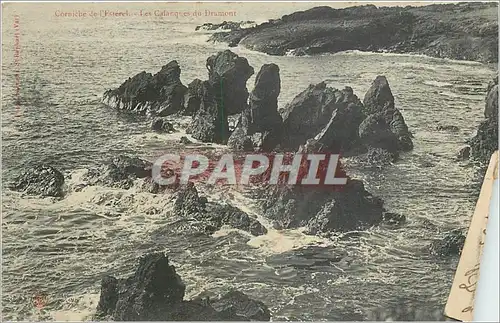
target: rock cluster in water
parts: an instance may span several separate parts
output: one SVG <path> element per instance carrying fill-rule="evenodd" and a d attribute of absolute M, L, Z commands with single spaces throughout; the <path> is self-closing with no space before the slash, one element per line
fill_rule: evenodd
<path fill-rule="evenodd" d="M 241 292 L 234 290 L 229 292 L 217 299 L 201 299 L 185 300 L 185 286 L 173 265 L 169 264 L 169 259 L 162 253 L 151 253 L 141 258 L 138 267 L 133 275 L 128 278 L 118 279 L 112 276 L 107 276 L 102 279 L 101 286 L 101 293 L 94 320 L 136 321 L 248 321 L 252 320 L 263 321 L 270 321 L 270 311 L 262 302 L 254 300 Z"/>
<path fill-rule="evenodd" d="M 204 142 L 225 143 L 234 151 L 256 152 L 321 153 L 360 155 L 370 164 L 381 165 L 394 161 L 401 151 L 407 151 L 413 148 L 410 132 L 400 111 L 395 107 L 394 98 L 387 80 L 384 76 L 377 76 L 361 102 L 350 86 L 340 90 L 330 87 L 324 82 L 310 85 L 282 109 L 278 109 L 278 99 L 281 89 L 280 70 L 276 64 L 263 64 L 256 77 L 254 87 L 249 96 L 246 84 L 255 69 L 243 58 L 226 49 L 207 58 L 208 80 L 194 79 L 186 89 L 180 82 L 180 66 L 173 60 L 154 76 L 141 73 L 123 83 L 118 89 L 104 92 L 104 102 L 119 102 L 118 108 L 139 112 L 146 110 L 155 116 L 151 125 L 152 130 L 169 133 L 176 130 L 165 114 L 192 115 L 192 120 L 186 131 L 194 138 Z M 265 197 L 263 205 L 264 213 L 279 228 L 306 227 L 311 234 L 362 229 L 384 222 L 391 225 L 404 223 L 405 216 L 388 212 L 383 208 L 383 201 L 367 192 L 361 181 L 349 178 L 346 185 L 340 190 L 312 187 L 280 185 L 272 187 L 261 187 L 255 190 Z M 174 226 L 182 231 L 212 233 L 226 225 L 258 236 L 268 231 L 255 219 L 233 206 L 207 202 L 205 198 L 200 197 L 193 184 L 173 188 L 175 194 L 173 216 L 178 219 Z M 83 177 L 85 185 L 100 185 L 130 189 L 138 179 L 144 179 L 142 190 L 157 194 L 166 190 L 151 179 L 151 162 L 126 156 L 117 156 L 95 169 L 89 169 Z M 235 130 L 229 132 L 228 115 L 239 115 Z M 487 114 L 492 115 L 490 107 Z"/>
<path fill-rule="evenodd" d="M 19 191 L 29 195 L 47 197 L 63 197 L 63 188 L 65 179 L 63 174 L 60 171 L 49 165 L 40 164 L 29 166 L 9 184 L 9 188 L 15 191 Z"/>
<path fill-rule="evenodd" d="M 115 102 L 134 102 L 124 108 L 132 111 L 144 111 L 141 107 L 156 108 L 155 111 L 169 111 L 158 115 L 176 113 L 192 116 L 192 121 L 186 130 L 194 138 L 200 141 L 226 144 L 235 151 L 312 151 L 319 151 L 337 153 L 366 153 L 366 160 L 371 163 L 386 163 L 396 159 L 400 151 L 411 150 L 413 146 L 410 133 L 401 112 L 395 107 L 393 96 L 387 80 L 384 76 L 377 76 L 362 102 L 349 86 L 341 90 L 330 87 L 324 82 L 309 86 L 282 109 L 278 110 L 278 98 L 281 89 L 280 70 L 276 64 L 264 64 L 256 76 L 254 88 L 249 96 L 246 84 L 255 71 L 246 59 L 235 54 L 227 49 L 207 58 L 208 80 L 194 79 L 182 92 L 184 96 L 145 95 L 145 93 L 156 93 L 181 86 L 179 78 L 180 68 L 175 61 L 168 64 L 155 76 L 146 76 L 144 72 L 123 83 L 118 89 L 106 91 L 102 100 L 108 104 Z M 152 121 L 152 130 L 170 133 L 174 131 L 169 121 L 161 116 Z M 228 115 L 240 115 L 234 131 L 229 130 Z M 161 104 L 177 108 L 163 109 L 157 108 Z M 110 104 L 124 109 L 123 104 Z M 157 84 L 166 84 L 163 88 Z"/>

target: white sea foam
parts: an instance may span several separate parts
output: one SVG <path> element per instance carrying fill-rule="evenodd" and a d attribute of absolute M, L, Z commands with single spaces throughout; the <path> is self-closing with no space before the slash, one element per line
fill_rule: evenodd
<path fill-rule="evenodd" d="M 451 87 L 453 85 L 452 83 L 439 81 L 433 80 L 427 80 L 422 83 L 424 84 L 437 87 Z"/>

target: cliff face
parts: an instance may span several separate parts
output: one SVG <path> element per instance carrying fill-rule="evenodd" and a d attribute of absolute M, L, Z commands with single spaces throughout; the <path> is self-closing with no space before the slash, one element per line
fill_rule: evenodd
<path fill-rule="evenodd" d="M 491 81 L 488 87 L 488 91 L 485 102 L 486 101 L 484 113 L 486 119 L 479 126 L 476 135 L 468 141 L 471 147 L 471 157 L 476 161 L 486 167 L 488 164 L 492 155 L 498 148 L 498 76 L 495 79 Z"/>
<path fill-rule="evenodd" d="M 226 42 L 231 46 L 242 45 L 250 49 L 274 55 L 310 55 L 322 53 L 332 53 L 349 50 L 376 51 L 423 54 L 435 57 L 486 62 L 496 62 L 498 58 L 498 3 L 461 3 L 459 4 L 439 4 L 420 7 L 384 7 L 378 8 L 373 5 L 360 6 L 341 9 L 334 9 L 326 6 L 313 8 L 306 11 L 297 12 L 252 28 L 216 33 L 211 37 L 212 41 Z"/>

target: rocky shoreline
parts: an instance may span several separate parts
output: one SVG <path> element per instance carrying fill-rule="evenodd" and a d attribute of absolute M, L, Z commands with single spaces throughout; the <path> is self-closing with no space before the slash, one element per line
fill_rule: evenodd
<path fill-rule="evenodd" d="M 494 63 L 498 62 L 498 3 L 472 3 L 436 4 L 418 7 L 379 7 L 368 5 L 337 9 L 325 6 L 297 12 L 270 21 L 251 28 L 233 28 L 228 31 L 214 33 L 209 41 L 227 43 L 231 48 L 238 45 L 272 55 L 312 55 L 326 53 L 333 53 L 350 50 L 397 53 L 421 54 L 433 57 Z M 239 25 L 235 23 L 227 25 Z"/>
<path fill-rule="evenodd" d="M 145 110 L 136 107 L 145 107 L 152 119 L 152 130 L 169 133 L 175 130 L 169 121 L 179 116 L 191 115 L 191 122 L 186 131 L 199 141 L 227 144 L 227 150 L 238 153 L 332 153 L 350 156 L 370 166 L 380 167 L 397 161 L 399 155 L 413 148 L 412 136 L 401 113 L 397 108 L 387 79 L 383 76 L 377 76 L 361 101 L 349 86 L 341 90 L 329 87 L 326 83 L 312 84 L 282 108 L 278 107 L 277 99 L 281 90 L 280 69 L 276 64 L 264 64 L 258 72 L 253 90 L 249 93 L 245 83 L 255 71 L 245 58 L 226 50 L 209 57 L 207 61 L 208 81 L 196 79 L 186 87 L 178 80 L 181 70 L 176 61 L 171 61 L 154 75 L 142 72 L 127 80 L 118 88 L 104 92 L 103 102 L 115 108 L 142 115 Z M 382 224 L 403 225 L 406 215 L 393 213 L 385 209 L 383 201 L 366 190 L 362 181 L 350 178 L 339 165 L 337 170 L 348 178 L 347 185 L 340 190 L 308 189 L 298 186 L 279 185 L 275 187 L 263 185 L 255 187 L 253 196 L 264 201 L 260 206 L 264 216 L 273 223 L 274 228 L 281 229 L 305 227 L 307 233 L 325 235 L 329 233 L 363 229 Z M 182 231 L 211 234 L 225 225 L 257 235 L 265 234 L 267 230 L 258 221 L 236 207 L 210 202 L 200 195 L 195 185 L 162 187 L 151 179 L 151 162 L 128 156 L 116 156 L 95 169 L 88 169 L 82 177 L 84 182 L 79 189 L 89 185 L 101 185 L 124 189 L 140 185 L 140 190 L 154 194 L 172 194 L 174 227 Z M 32 195 L 64 197 L 64 175 L 47 165 L 37 165 L 28 169 L 15 180 L 10 188 Z M 471 142 L 474 159 L 486 150 L 494 148 L 490 141 L 490 134 L 483 136 L 481 131 Z M 486 124 L 494 123 L 497 82 L 490 85 L 485 114 L 488 118 Z M 228 116 L 239 117 L 234 131 L 229 129 Z M 164 94 L 175 88 L 181 89 L 184 96 Z M 169 118 L 160 117 L 164 112 L 168 111 Z"/>
<path fill-rule="evenodd" d="M 186 87 L 180 81 L 181 68 L 175 60 L 168 63 L 155 75 L 142 72 L 127 80 L 119 87 L 104 92 L 102 102 L 108 106 L 135 114 L 146 114 L 152 118 L 152 130 L 167 133 L 176 131 L 170 121 L 181 116 L 191 116 L 186 132 L 200 142 L 226 144 L 226 150 L 235 153 L 331 153 L 351 156 L 371 166 L 380 167 L 397 161 L 400 155 L 413 149 L 412 135 L 401 112 L 396 108 L 389 82 L 385 76 L 377 76 L 361 101 L 350 86 L 340 90 L 331 87 L 325 82 L 310 85 L 282 108 L 277 105 L 281 89 L 280 68 L 275 64 L 264 64 L 257 74 L 253 90 L 249 92 L 245 84 L 255 71 L 245 58 L 226 50 L 207 58 L 208 80 L 195 79 Z M 184 286 L 164 254 L 147 254 L 141 261 L 135 274 L 127 279 L 119 279 L 110 276 L 103 279 L 96 318 L 122 320 L 269 320 L 271 314 L 266 306 L 235 290 L 216 300 L 184 300 Z M 336 171 L 347 176 L 347 184 L 339 190 L 284 185 L 255 187 L 254 192 L 264 217 L 272 223 L 273 229 L 305 228 L 305 234 L 327 236 L 333 233 L 364 230 L 381 225 L 399 227 L 405 225 L 406 215 L 391 212 L 385 208 L 383 200 L 367 191 L 362 181 L 350 178 L 341 166 Z M 255 217 L 234 206 L 208 200 L 194 184 L 162 186 L 152 181 L 151 162 L 135 157 L 119 155 L 87 171 L 82 176 L 83 182 L 72 190 L 81 190 L 88 186 L 97 185 L 162 195 L 169 201 L 169 225 L 155 233 L 164 236 L 174 233 L 186 235 L 210 235 L 225 226 L 241 230 L 253 236 L 265 235 L 269 230 Z M 64 198 L 67 193 L 64 175 L 50 165 L 32 165 L 16 178 L 9 188 L 29 195 Z M 496 146 L 498 135 L 498 79 L 489 85 L 485 114 L 486 119 L 479 127 L 478 133 L 470 142 L 471 159 L 483 162 Z M 430 255 L 440 257 L 460 254 L 464 238 L 460 229 L 445 234 L 443 238 L 426 247 Z M 228 116 L 236 117 L 238 121 L 234 129 L 229 128 Z"/>
<path fill-rule="evenodd" d="M 494 151 L 498 150 L 498 76 L 488 84 L 487 95 L 485 101 L 485 108 L 484 113 L 485 119 L 479 126 L 476 135 L 468 141 L 470 148 L 470 155 L 472 159 L 480 163 L 484 167 L 486 168 Z"/>
<path fill-rule="evenodd" d="M 187 88 L 179 81 L 180 67 L 176 61 L 171 61 L 154 75 L 142 72 L 127 80 L 118 88 L 103 93 L 103 102 L 111 107 L 133 113 L 153 115 L 152 130 L 169 132 L 174 128 L 162 116 L 191 115 L 192 119 L 186 130 L 196 140 L 227 145 L 228 151 L 244 153 L 331 153 L 355 156 L 379 168 L 398 159 L 399 153 L 413 149 L 411 135 L 400 111 L 395 107 L 394 100 L 388 81 L 384 76 L 377 76 L 361 102 L 350 87 L 340 90 L 330 87 L 324 82 L 309 86 L 282 109 L 277 106 L 281 86 L 279 66 L 272 64 L 264 64 L 257 75 L 253 91 L 249 94 L 245 84 L 254 71 L 246 59 L 226 50 L 207 58 L 208 81 L 194 80 Z M 306 226 L 310 234 L 323 234 L 333 231 L 345 231 L 368 228 L 386 221 L 402 224 L 406 216 L 392 214 L 383 208 L 383 201 L 368 192 L 361 181 L 349 178 L 340 165 L 337 172 L 347 178 L 347 185 L 336 190 L 319 187 L 306 188 L 282 184 L 274 188 L 260 184 L 254 190 L 269 203 L 262 205 L 265 214 L 277 228 L 296 228 Z M 186 187 L 162 187 L 151 179 L 151 163 L 134 157 L 117 156 L 96 169 L 89 169 L 83 177 L 87 185 L 102 185 L 130 189 L 138 178 L 146 184 L 142 189 L 158 195 L 170 188 L 177 195 L 173 215 L 194 220 L 186 226 L 202 232 L 213 232 L 225 224 L 257 235 L 266 233 L 266 229 L 255 220 L 236 208 L 207 203 L 201 200 L 194 185 Z M 21 191 L 40 179 L 39 194 L 51 196 L 42 189 L 48 180 L 37 173 L 36 168 L 27 171 L 12 187 Z M 234 132 L 229 130 L 228 118 L 231 114 L 239 117 Z M 28 177 L 33 179 L 28 184 L 23 182 Z M 28 192 L 37 193 L 36 189 L 29 188 Z M 61 188 L 50 190 L 59 192 Z"/>

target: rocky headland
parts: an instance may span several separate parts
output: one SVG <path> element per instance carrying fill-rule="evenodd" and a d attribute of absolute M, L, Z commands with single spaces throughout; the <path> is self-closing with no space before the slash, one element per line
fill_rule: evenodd
<path fill-rule="evenodd" d="M 224 42 L 232 46 L 242 45 L 247 48 L 273 55 L 311 55 L 325 53 L 333 53 L 350 50 L 381 52 L 422 54 L 434 57 L 495 63 L 498 61 L 498 3 L 475 3 L 469 2 L 453 4 L 437 4 L 415 7 L 410 6 L 400 7 L 377 7 L 373 5 L 358 6 L 340 9 L 334 9 L 327 6 L 317 7 L 304 11 L 295 12 L 248 29 L 237 29 L 227 32 L 218 32 L 211 36 L 210 41 Z"/>

